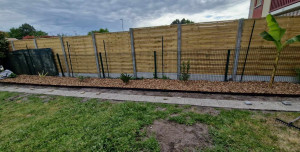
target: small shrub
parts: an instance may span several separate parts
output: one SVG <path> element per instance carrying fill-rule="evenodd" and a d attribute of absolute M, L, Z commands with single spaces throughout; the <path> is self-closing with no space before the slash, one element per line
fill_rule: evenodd
<path fill-rule="evenodd" d="M 300 83 L 300 68 L 296 68 L 295 70 L 297 74 L 298 83 Z"/>
<path fill-rule="evenodd" d="M 7 77 L 10 78 L 16 78 L 18 76 L 14 73 L 12 73 Z"/>
<path fill-rule="evenodd" d="M 43 72 L 39 73 L 41 72 L 38 72 L 39 77 L 43 78 L 47 76 L 48 72 L 44 73 L 44 70 Z"/>
<path fill-rule="evenodd" d="M 120 79 L 126 84 L 128 84 L 130 80 L 132 77 L 133 76 L 129 76 L 131 75 L 124 73 L 126 74 L 122 73 L 120 76 Z"/>
<path fill-rule="evenodd" d="M 164 76 L 163 74 L 162 79 L 171 79 L 165 75 Z"/>
<path fill-rule="evenodd" d="M 77 79 L 81 82 L 82 82 L 87 78 L 89 77 L 81 76 L 77 76 Z"/>
<path fill-rule="evenodd" d="M 181 73 L 180 80 L 187 81 L 190 77 L 189 71 L 190 69 L 190 61 L 186 62 L 183 62 L 181 66 Z"/>

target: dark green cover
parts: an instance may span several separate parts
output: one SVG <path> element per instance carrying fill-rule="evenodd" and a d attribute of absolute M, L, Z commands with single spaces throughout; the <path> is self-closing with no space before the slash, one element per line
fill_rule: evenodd
<path fill-rule="evenodd" d="M 10 52 L 8 57 L 9 61 L 9 66 L 10 70 L 17 74 L 19 74 L 38 75 L 38 73 L 49 73 L 46 75 L 51 76 L 56 76 L 58 75 L 58 71 L 56 65 L 54 61 L 54 56 L 52 50 L 49 48 L 44 48 L 42 49 L 37 49 L 19 50 Z"/>

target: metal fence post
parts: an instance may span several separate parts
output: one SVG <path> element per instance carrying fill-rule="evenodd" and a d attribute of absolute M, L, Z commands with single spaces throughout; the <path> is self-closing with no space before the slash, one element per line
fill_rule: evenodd
<path fill-rule="evenodd" d="M 130 32 L 131 44 L 131 49 L 132 57 L 133 67 L 134 77 L 137 78 L 136 62 L 135 53 L 134 40 L 133 29 L 134 28 L 130 28 Z"/>
<path fill-rule="evenodd" d="M 157 76 L 157 64 L 156 55 L 156 51 L 154 51 L 154 79 L 155 79 L 159 78 Z"/>
<path fill-rule="evenodd" d="M 11 41 L 12 50 L 15 51 L 15 48 L 14 43 L 15 42 Z"/>
<path fill-rule="evenodd" d="M 232 80 L 235 81 L 236 81 L 236 78 L 238 66 L 239 55 L 241 46 L 241 40 L 242 36 L 243 24 L 244 19 L 240 19 L 238 23 L 238 29 L 236 41 L 235 54 L 233 69 L 232 76 Z"/>
<path fill-rule="evenodd" d="M 180 79 L 181 65 L 181 29 L 182 31 L 181 26 L 181 24 L 178 24 L 177 27 L 177 77 L 178 81 Z"/>
<path fill-rule="evenodd" d="M 100 66 L 99 63 L 98 54 L 96 42 L 95 36 L 94 32 L 92 32 L 92 36 L 94 49 L 96 62 L 97 69 L 98 73 L 98 77 L 101 78 Z"/>
<path fill-rule="evenodd" d="M 101 66 L 103 77 L 104 79 L 105 77 L 105 75 L 103 62 L 101 52 L 99 52 L 100 62 L 101 62 Z"/>
<path fill-rule="evenodd" d="M 60 59 L 58 52 L 57 54 L 56 54 L 59 65 L 60 69 L 62 73 L 62 76 L 65 77 L 64 73 Z"/>
<path fill-rule="evenodd" d="M 68 77 L 70 77 L 70 72 L 68 63 L 67 59 L 67 55 L 66 54 L 64 44 L 63 39 L 60 35 L 60 39 L 62 50 L 63 53 L 66 66 L 67 74 L 68 72 Z"/>
<path fill-rule="evenodd" d="M 35 37 L 33 40 L 34 41 L 35 49 L 39 49 L 38 48 L 37 42 Z"/>
<path fill-rule="evenodd" d="M 230 58 L 230 50 L 228 50 L 227 55 L 226 63 L 225 70 L 224 81 L 227 82 L 228 80 L 228 70 Z"/>

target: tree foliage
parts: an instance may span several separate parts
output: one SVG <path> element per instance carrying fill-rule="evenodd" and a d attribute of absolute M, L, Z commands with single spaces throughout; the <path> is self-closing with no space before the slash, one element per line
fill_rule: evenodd
<path fill-rule="evenodd" d="M 266 18 L 267 23 L 268 27 L 268 32 L 265 31 L 260 34 L 260 36 L 264 39 L 268 41 L 272 41 L 275 44 L 276 48 L 277 48 L 275 61 L 272 74 L 271 77 L 269 86 L 271 87 L 274 81 L 274 78 L 277 70 L 278 62 L 280 58 L 281 51 L 287 46 L 295 42 L 299 42 L 300 40 L 300 35 L 299 35 L 287 40 L 282 44 L 281 40 L 284 35 L 286 31 L 286 29 L 281 28 L 276 20 L 273 16 L 269 14 Z"/>
<path fill-rule="evenodd" d="M 5 33 L 1 32 L 0 33 L 0 59 L 7 57 L 6 56 L 7 51 L 8 53 L 8 42 L 5 38 Z"/>
<path fill-rule="evenodd" d="M 95 30 L 88 32 L 88 35 L 91 35 L 93 33 L 107 33 L 110 31 L 106 28 L 104 29 L 102 28 L 98 29 L 100 30 Z"/>
<path fill-rule="evenodd" d="M 34 36 L 38 37 L 42 36 L 46 36 L 49 34 L 45 32 L 40 30 L 38 32 L 32 25 L 25 23 L 23 24 L 17 28 L 11 28 L 9 32 L 8 33 L 9 37 L 14 38 L 21 39 L 25 36 Z"/>
<path fill-rule="evenodd" d="M 177 19 L 172 22 L 171 25 L 176 24 L 190 24 L 194 23 L 194 22 L 188 19 L 183 18 L 182 20 Z"/>

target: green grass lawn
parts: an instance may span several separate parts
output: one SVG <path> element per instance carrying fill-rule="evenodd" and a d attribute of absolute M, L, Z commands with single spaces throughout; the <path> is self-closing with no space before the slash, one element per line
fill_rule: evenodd
<path fill-rule="evenodd" d="M 209 127 L 209 132 L 213 142 L 213 147 L 204 149 L 206 151 L 296 151 L 300 149 L 300 132 L 294 129 L 288 128 L 274 121 L 275 116 L 286 120 L 290 120 L 298 116 L 300 113 L 266 112 L 262 112 L 238 110 L 232 110 L 218 109 L 221 113 L 216 116 L 196 113 L 191 110 L 191 106 L 183 106 L 164 104 L 143 103 L 129 102 L 117 102 L 101 101 L 97 99 L 92 99 L 82 103 L 82 98 L 54 96 L 30 95 L 25 97 L 18 97 L 23 94 L 17 93 L 0 92 L 0 151 L 160 151 L 159 143 L 154 136 L 147 136 L 143 128 L 153 123 L 154 120 L 160 119 L 164 119 L 187 125 L 192 125 L 196 123 L 206 123 Z M 157 110 L 158 107 L 166 110 Z M 45 101 L 46 97 L 49 101 Z"/>

